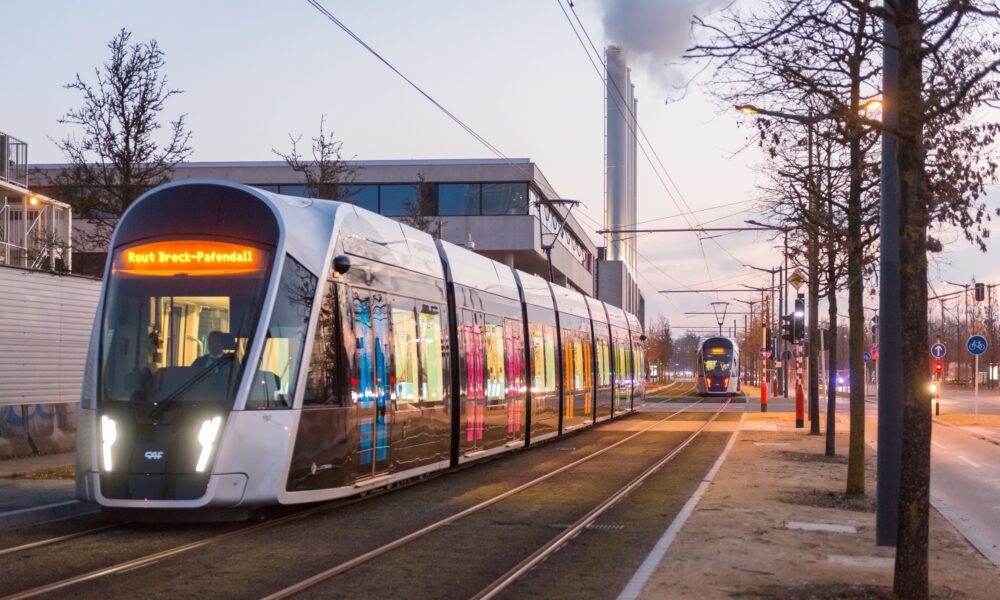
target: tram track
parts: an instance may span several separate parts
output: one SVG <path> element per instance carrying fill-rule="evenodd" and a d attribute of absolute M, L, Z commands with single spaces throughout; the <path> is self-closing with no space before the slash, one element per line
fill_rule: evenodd
<path fill-rule="evenodd" d="M 325 512 L 366 501 L 399 489 L 423 483 L 420 479 L 387 489 L 377 490 L 367 495 L 322 504 L 269 520 L 244 526 L 222 533 L 150 553 L 144 555 L 4 596 L 0 600 L 18 600 L 46 595 L 84 583 L 93 581 L 139 569 L 210 546 L 273 528 Z M 703 399 L 697 399 L 691 403 L 639 430 L 594 452 L 490 499 L 475 506 L 476 511 L 467 509 L 447 518 L 446 522 L 453 522 L 607 453 L 700 404 Z M 125 523 L 114 523 L 108 525 L 25 544 L 0 551 L 0 557 L 14 555 L 56 544 L 90 537 L 124 527 Z M 417 539 L 430 532 L 422 529 L 407 537 Z M 595 429 L 588 428 L 569 434 L 573 436 Z M 366 553 L 349 562 L 364 564 L 364 560 L 358 562 Z M 440 522 L 435 529 L 448 523 Z"/>
<path fill-rule="evenodd" d="M 353 558 L 264 597 L 263 600 L 281 600 L 293 597 L 357 568 L 384 557 L 444 528 L 537 485 L 624 444 L 703 401 L 699 400 L 614 444 L 501 494 Z M 473 598 L 493 598 L 526 573 L 550 556 L 586 528 L 594 524 L 595 520 L 627 496 L 686 448 L 720 416 L 731 403 L 728 399 L 700 427 L 643 471 L 598 504 L 579 519 L 499 578 L 489 584 Z"/>

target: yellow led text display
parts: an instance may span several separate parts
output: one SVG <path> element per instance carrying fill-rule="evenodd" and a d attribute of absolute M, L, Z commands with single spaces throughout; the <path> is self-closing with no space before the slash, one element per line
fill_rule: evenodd
<path fill-rule="evenodd" d="M 144 244 L 120 250 L 116 253 L 113 269 L 116 273 L 151 276 L 165 276 L 186 275 L 195 276 L 252 274 L 260 272 L 264 269 L 263 252 L 256 248 L 244 245 L 215 241 L 193 240 L 171 240 Z"/>

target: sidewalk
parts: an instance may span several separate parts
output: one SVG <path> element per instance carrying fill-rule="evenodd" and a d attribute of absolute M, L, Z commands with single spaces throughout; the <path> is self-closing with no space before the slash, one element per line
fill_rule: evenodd
<path fill-rule="evenodd" d="M 846 477 L 847 424 L 845 417 L 838 416 L 837 457 L 824 457 L 824 436 L 810 436 L 794 427 L 794 413 L 748 413 L 732 449 L 717 475 L 638 596 L 651 599 L 685 597 L 708 598 L 891 598 L 894 549 L 874 545 L 875 527 L 874 500 L 875 456 L 869 447 L 867 454 L 867 497 L 852 499 L 842 496 Z M 948 598 L 994 598 L 1000 586 L 1000 571 L 969 544 L 935 509 L 931 508 L 931 594 Z"/>
<path fill-rule="evenodd" d="M 73 466 L 75 462 L 75 452 L 0 461 L 0 531 L 32 524 L 97 511 L 97 506 L 78 502 L 75 498 L 75 483 L 73 477 Z"/>

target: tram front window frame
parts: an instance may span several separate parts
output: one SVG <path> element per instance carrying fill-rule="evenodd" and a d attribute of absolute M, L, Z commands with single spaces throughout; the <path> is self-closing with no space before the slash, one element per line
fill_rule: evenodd
<path fill-rule="evenodd" d="M 260 319 L 273 267 L 273 252 L 259 245 L 242 242 L 229 245 L 253 252 L 253 266 L 245 269 L 207 269 L 199 273 L 197 267 L 182 267 L 170 272 L 158 272 L 154 269 L 130 269 L 126 264 L 127 252 L 142 247 L 212 244 L 225 246 L 228 242 L 169 239 L 120 247 L 114 252 L 101 321 L 97 405 L 100 411 L 126 407 L 143 407 L 146 418 L 172 420 L 171 409 L 182 406 L 200 406 L 233 409 L 236 392 L 246 368 L 246 362 Z"/>

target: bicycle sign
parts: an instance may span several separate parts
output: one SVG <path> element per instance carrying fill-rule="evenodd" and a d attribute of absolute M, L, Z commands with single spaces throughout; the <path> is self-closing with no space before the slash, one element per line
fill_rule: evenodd
<path fill-rule="evenodd" d="M 967 345 L 968 350 L 973 356 L 978 356 L 986 352 L 988 347 L 988 343 L 985 337 L 979 335 L 975 335 L 968 338 Z"/>

